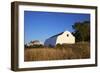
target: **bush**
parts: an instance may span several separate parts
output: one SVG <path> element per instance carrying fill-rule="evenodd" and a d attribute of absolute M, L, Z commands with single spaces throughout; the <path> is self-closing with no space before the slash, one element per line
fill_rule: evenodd
<path fill-rule="evenodd" d="M 57 44 L 56 47 L 58 49 L 60 49 L 64 47 L 60 44 Z"/>
<path fill-rule="evenodd" d="M 40 45 L 42 44 L 38 45 L 34 45 L 28 46 L 25 45 L 25 48 L 44 48 L 44 45 Z"/>

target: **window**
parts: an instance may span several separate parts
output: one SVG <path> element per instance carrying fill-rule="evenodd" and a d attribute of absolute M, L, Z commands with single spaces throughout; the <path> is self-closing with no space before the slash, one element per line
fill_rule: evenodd
<path fill-rule="evenodd" d="M 69 35 L 70 34 L 67 34 L 67 38 Z"/>

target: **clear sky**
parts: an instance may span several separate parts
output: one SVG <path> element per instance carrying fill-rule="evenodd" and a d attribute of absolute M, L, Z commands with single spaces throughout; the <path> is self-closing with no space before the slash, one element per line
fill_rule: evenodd
<path fill-rule="evenodd" d="M 44 12 L 28 11 L 24 11 L 24 43 L 27 43 L 33 40 L 40 40 L 38 41 L 43 42 L 48 38 L 59 33 L 66 31 L 66 30 L 72 32 L 73 30 L 72 25 L 76 22 L 90 21 L 90 14 L 81 14 L 77 13 L 79 14 L 72 13 L 68 13 L 52 12 Z"/>

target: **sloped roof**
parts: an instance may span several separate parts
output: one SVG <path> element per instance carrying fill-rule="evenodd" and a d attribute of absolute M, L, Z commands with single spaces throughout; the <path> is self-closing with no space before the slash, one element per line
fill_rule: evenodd
<path fill-rule="evenodd" d="M 62 32 L 53 36 L 49 37 L 52 38 L 58 36 L 64 33 L 64 32 L 68 32 L 70 31 L 66 31 Z"/>
<path fill-rule="evenodd" d="M 65 32 L 62 32 L 60 33 L 50 37 L 51 38 L 58 36 L 64 33 Z"/>

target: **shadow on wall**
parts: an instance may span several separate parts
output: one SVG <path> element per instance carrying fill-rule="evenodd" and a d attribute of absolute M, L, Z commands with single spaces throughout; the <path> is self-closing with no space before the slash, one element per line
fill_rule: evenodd
<path fill-rule="evenodd" d="M 55 45 L 56 43 L 57 37 L 52 38 L 48 39 L 44 42 L 44 45 L 48 47 L 53 47 L 57 45 Z"/>

